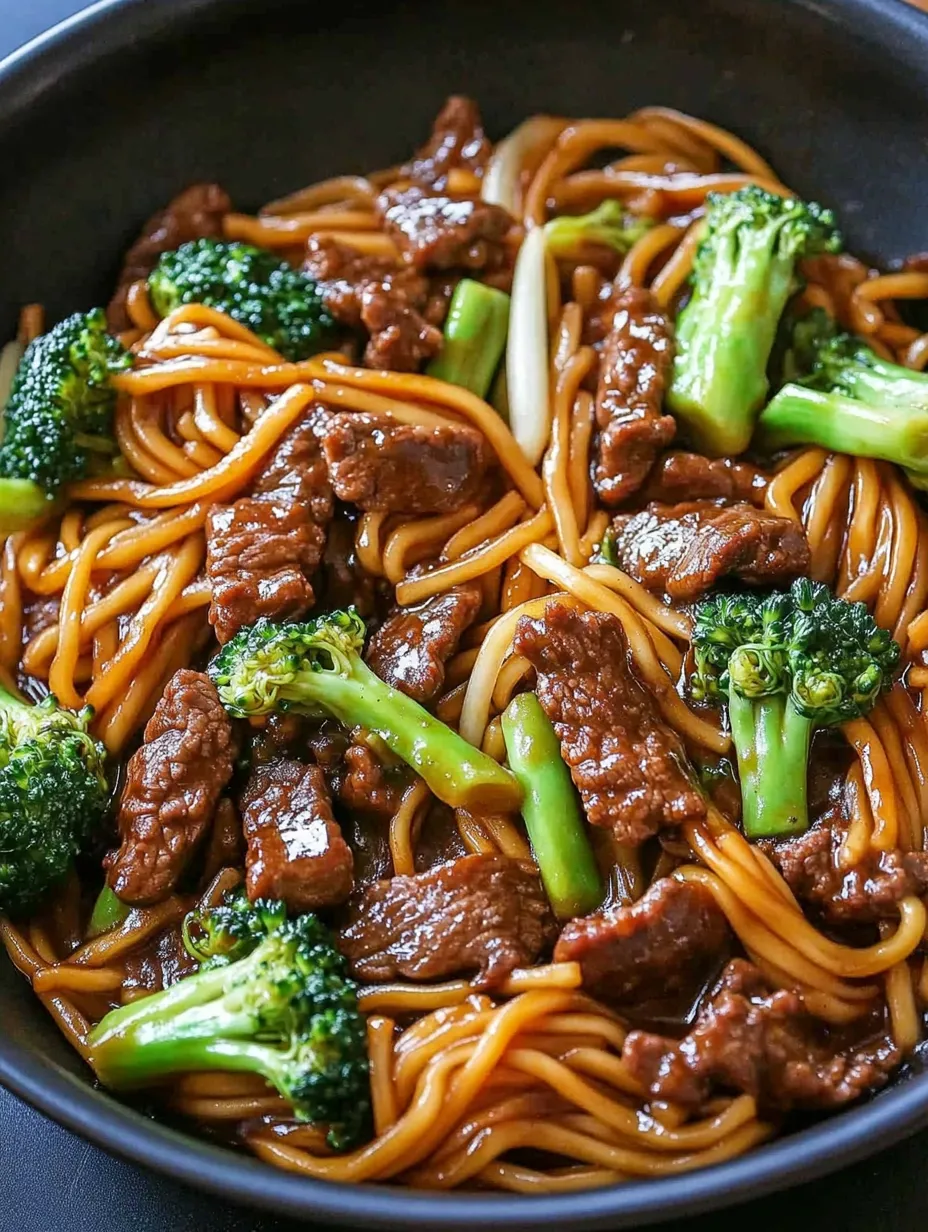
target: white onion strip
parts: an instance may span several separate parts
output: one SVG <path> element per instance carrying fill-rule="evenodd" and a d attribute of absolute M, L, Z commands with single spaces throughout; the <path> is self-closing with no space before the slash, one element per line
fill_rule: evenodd
<path fill-rule="evenodd" d="M 544 228 L 535 227 L 528 231 L 521 246 L 514 269 L 506 360 L 510 430 L 530 463 L 537 467 L 548 441 L 550 425 L 548 307 L 547 278 L 548 261 Z"/>
<path fill-rule="evenodd" d="M 497 144 L 483 177 L 480 196 L 485 202 L 501 206 L 516 218 L 521 215 L 522 201 L 523 173 L 527 170 L 533 172 L 553 145 L 568 121 L 544 115 L 530 117 L 518 126 L 503 140 Z"/>

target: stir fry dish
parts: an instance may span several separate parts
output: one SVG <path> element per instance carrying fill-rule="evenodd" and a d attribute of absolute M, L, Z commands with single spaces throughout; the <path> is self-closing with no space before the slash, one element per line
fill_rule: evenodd
<path fill-rule="evenodd" d="M 616 120 L 532 116 L 494 144 L 473 101 L 452 96 L 408 163 L 359 175 L 354 168 L 245 214 L 218 184 L 192 184 L 149 219 L 125 255 L 110 303 L 47 322 L 41 304 L 19 305 L 19 333 L 0 352 L 0 937 L 10 958 L 100 1084 L 153 1114 L 305 1177 L 423 1187 L 558 1193 L 709 1166 L 882 1089 L 923 1039 L 928 1008 L 928 252 L 881 272 L 847 251 L 833 209 L 797 197 L 756 151 L 715 125 L 657 105 Z"/>

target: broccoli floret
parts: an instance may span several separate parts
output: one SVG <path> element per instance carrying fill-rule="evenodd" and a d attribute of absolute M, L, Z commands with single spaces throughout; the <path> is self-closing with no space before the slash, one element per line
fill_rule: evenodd
<path fill-rule="evenodd" d="M 77 313 L 67 318 L 29 344 L 17 369 L 3 413 L 3 438 L 0 447 L 0 534 L 8 534 L 23 528 L 48 512 L 61 486 L 86 476 L 100 458 L 108 460 L 118 452 L 111 428 L 116 396 L 109 375 L 131 366 L 131 356 L 119 342 L 107 333 L 104 311 L 98 309 L 85 314 Z"/>
<path fill-rule="evenodd" d="M 101 822 L 107 804 L 108 788 L 104 771 L 105 751 L 88 733 L 91 708 L 77 712 L 61 707 L 52 695 L 33 706 L 0 688 L 0 913 L 20 914 L 30 911 L 61 881 L 88 837 Z"/>
<path fill-rule="evenodd" d="M 378 735 L 393 752 L 421 776 L 438 798 L 453 807 L 519 808 L 521 793 L 514 777 L 411 699 L 380 680 L 361 659 L 366 627 L 353 609 L 328 613 L 302 623 L 278 624 L 263 618 L 228 641 L 208 669 L 227 711 L 235 717 L 256 717 L 284 710 L 316 717 L 332 716 L 350 727 L 361 726 Z"/>
<path fill-rule="evenodd" d="M 355 1144 L 369 1127 L 370 1097 L 365 1023 L 359 1009 L 356 984 L 346 976 L 346 962 L 337 950 L 332 935 L 313 914 L 287 919 L 283 904 L 258 903 L 251 909 L 243 898 L 185 921 L 184 934 L 193 956 L 202 962 L 198 971 L 161 992 L 113 1010 L 94 1028 L 89 1037 L 89 1060 L 102 1084 L 115 1089 L 144 1088 L 177 1073 L 206 1070 L 258 1073 L 290 1102 L 298 1119 L 328 1126 L 328 1143 L 339 1151 Z M 234 919 L 234 937 L 228 930 Z"/>
<path fill-rule="evenodd" d="M 794 288 L 794 266 L 801 257 L 838 250 L 841 244 L 832 212 L 816 204 L 777 196 L 752 185 L 728 195 L 709 194 L 706 231 L 694 264 L 692 296 L 677 321 L 677 352 L 667 401 L 672 413 L 684 424 L 694 445 L 704 453 L 719 455 L 742 453 L 749 445 L 756 416 L 768 392 L 767 367 L 781 315 Z"/>
<path fill-rule="evenodd" d="M 901 651 L 889 633 L 877 626 L 864 604 L 838 599 L 823 585 L 801 578 L 786 592 L 763 596 L 752 593 L 720 594 L 707 598 L 696 608 L 693 639 L 695 670 L 691 686 L 694 699 L 720 705 L 727 701 L 730 728 L 738 760 L 745 834 L 751 839 L 801 832 L 808 827 L 807 786 L 810 739 L 816 729 L 834 726 L 864 715 L 892 683 Z"/>
<path fill-rule="evenodd" d="M 861 340 L 845 333 L 831 338 L 821 334 L 816 340 L 806 375 L 783 386 L 760 415 L 758 444 L 771 449 L 798 444 L 811 444 L 835 451 L 894 462 L 905 468 L 920 487 L 928 483 L 928 374 L 914 371 L 881 358 Z"/>
<path fill-rule="evenodd" d="M 220 310 L 258 335 L 261 339 L 291 361 L 303 360 L 332 344 L 336 325 L 326 309 L 315 281 L 266 250 L 243 243 L 204 238 L 188 242 L 176 250 L 162 254 L 148 281 L 152 303 L 162 318 L 182 304 L 198 303 Z"/>
<path fill-rule="evenodd" d="M 815 364 L 820 348 L 837 334 L 836 322 L 824 309 L 816 307 L 801 317 L 788 310 L 781 321 L 768 369 L 770 385 L 777 389 L 787 382 L 798 381 L 809 375 Z"/>
<path fill-rule="evenodd" d="M 628 214 L 617 200 L 607 199 L 591 212 L 583 215 L 561 215 L 549 221 L 545 226 L 545 240 L 547 249 L 556 257 L 577 257 L 590 245 L 612 248 L 620 254 L 627 253 L 635 243 L 655 225 L 653 219 Z"/>
<path fill-rule="evenodd" d="M 287 917 L 285 904 L 276 900 L 260 899 L 251 904 L 243 891 L 228 897 L 226 901 L 218 906 L 188 913 L 183 925 L 184 948 L 198 961 L 201 969 L 228 964 L 250 953 L 264 936 L 280 927 Z"/>

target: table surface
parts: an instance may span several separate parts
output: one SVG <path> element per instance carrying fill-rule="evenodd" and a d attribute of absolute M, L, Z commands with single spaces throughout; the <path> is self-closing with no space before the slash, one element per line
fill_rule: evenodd
<path fill-rule="evenodd" d="M 194 1192 L 97 1150 L 0 1089 L 0 1232 L 172 1232 L 293 1232 L 308 1225 L 252 1213 Z M 922 1232 L 928 1219 L 928 1188 L 923 1181 L 928 1168 L 928 1131 L 895 1148 L 822 1181 L 722 1213 L 660 1226 L 664 1232 L 743 1232 L 743 1228 L 804 1228 L 825 1224 L 845 1232 Z M 86 6 L 81 0 L 0 0 L 0 57 L 44 29 Z M 928 7 L 928 0 L 914 0 L 921 7 Z"/>

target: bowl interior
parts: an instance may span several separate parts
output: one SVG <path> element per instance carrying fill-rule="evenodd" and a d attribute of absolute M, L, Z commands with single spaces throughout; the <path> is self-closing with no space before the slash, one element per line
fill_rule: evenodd
<path fill-rule="evenodd" d="M 836 207 L 851 248 L 885 262 L 928 247 L 924 114 L 928 99 L 928 20 L 893 0 L 828 0 L 771 4 L 762 0 L 579 0 L 542 7 L 524 0 L 446 5 L 341 3 L 338 13 L 294 0 L 110 0 L 83 22 L 0 73 L 0 233 L 6 238 L 0 300 L 0 339 L 11 333 L 20 303 L 42 300 L 53 317 L 106 299 L 122 251 L 142 220 L 185 183 L 217 178 L 244 209 L 326 175 L 359 171 L 399 161 L 423 138 L 444 95 L 456 90 L 478 98 L 490 133 L 499 136 L 530 112 L 618 116 L 648 102 L 678 107 L 731 128 L 756 145 L 794 188 Z M 847 1163 L 928 1120 L 928 1079 L 913 1080 L 860 1109 L 741 1160 L 700 1174 L 553 1200 L 424 1196 L 305 1183 L 152 1126 L 89 1091 L 89 1075 L 6 959 L 0 961 L 0 1078 L 57 1117 L 116 1149 L 227 1194 L 281 1209 L 373 1225 L 469 1227 L 477 1213 L 493 1226 L 537 1226 L 566 1220 L 571 1228 L 629 1226 L 730 1201 Z"/>

